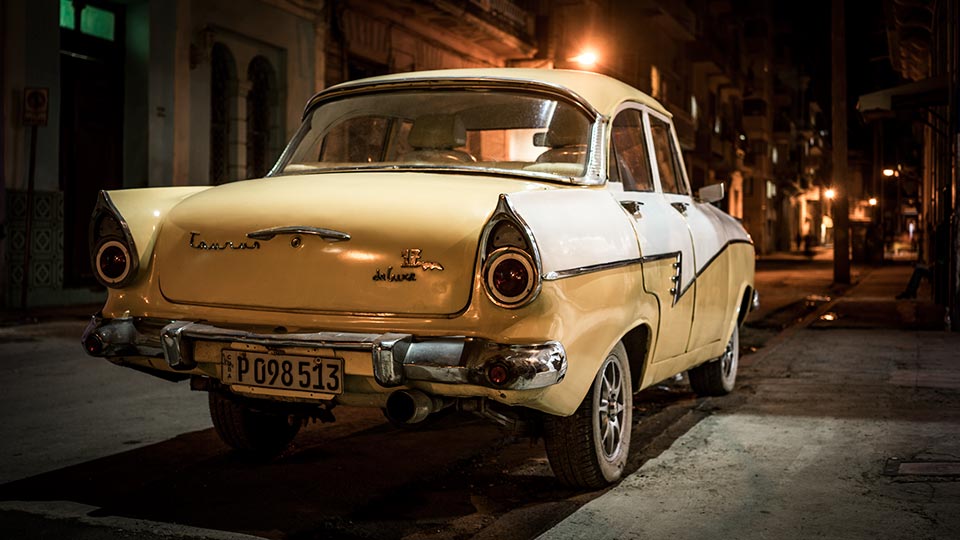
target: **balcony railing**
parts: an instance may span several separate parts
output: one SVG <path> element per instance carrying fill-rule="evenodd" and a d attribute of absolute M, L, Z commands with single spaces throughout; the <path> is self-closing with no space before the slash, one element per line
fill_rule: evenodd
<path fill-rule="evenodd" d="M 531 37 L 533 14 L 527 9 L 510 0 L 469 0 L 473 13 L 481 18 L 507 25 L 518 35 L 527 38 Z"/>
<path fill-rule="evenodd" d="M 675 0 L 648 0 L 647 15 L 657 21 L 670 33 L 678 39 L 691 40 L 695 39 L 696 23 L 696 15 L 682 3 Z"/>
<path fill-rule="evenodd" d="M 681 146 L 686 150 L 691 150 L 696 147 L 695 132 L 695 125 L 692 116 L 685 110 L 681 107 L 673 103 L 666 103 L 667 108 L 673 115 L 674 124 Z"/>

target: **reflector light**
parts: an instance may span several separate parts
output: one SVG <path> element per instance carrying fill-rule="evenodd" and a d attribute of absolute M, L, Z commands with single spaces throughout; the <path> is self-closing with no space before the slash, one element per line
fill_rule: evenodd
<path fill-rule="evenodd" d="M 90 334 L 83 343 L 84 347 L 88 353 L 95 356 L 100 354 L 104 346 L 98 336 L 94 334 Z"/>
<path fill-rule="evenodd" d="M 508 381 L 510 377 L 509 370 L 502 364 L 497 363 L 488 368 L 488 378 L 494 385 L 502 385 Z"/>

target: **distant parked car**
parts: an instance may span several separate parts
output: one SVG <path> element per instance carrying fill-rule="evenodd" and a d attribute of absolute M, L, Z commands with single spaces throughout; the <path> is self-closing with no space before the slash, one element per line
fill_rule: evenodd
<path fill-rule="evenodd" d="M 415 423 L 448 406 L 477 413 L 507 426 L 525 426 L 542 435 L 556 477 L 573 486 L 600 487 L 621 477 L 630 446 L 632 393 L 687 370 L 694 391 L 706 395 L 725 394 L 734 387 L 738 358 L 738 330 L 754 300 L 754 245 L 738 222 L 709 203 L 723 198 L 723 185 L 707 186 L 692 196 L 670 114 L 652 98 L 621 82 L 599 74 L 559 70 L 481 69 L 407 73 L 349 82 L 321 92 L 308 102 L 301 126 L 268 177 L 224 185 L 103 191 L 91 222 L 91 262 L 110 295 L 81 338 L 89 354 L 170 380 L 190 378 L 193 389 L 209 391 L 210 414 L 221 439 L 239 451 L 268 455 L 284 450 L 308 416 L 330 421 L 335 405 L 381 407 L 395 423 Z"/>

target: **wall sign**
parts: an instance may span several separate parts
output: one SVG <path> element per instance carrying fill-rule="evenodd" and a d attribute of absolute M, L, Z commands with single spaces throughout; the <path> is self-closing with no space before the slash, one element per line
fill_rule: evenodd
<path fill-rule="evenodd" d="M 48 122 L 49 102 L 49 88 L 24 88 L 23 122 L 24 126 L 46 126 Z"/>

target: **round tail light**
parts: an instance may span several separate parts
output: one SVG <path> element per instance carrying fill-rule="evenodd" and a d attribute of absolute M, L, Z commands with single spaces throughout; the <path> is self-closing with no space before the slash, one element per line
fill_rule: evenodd
<path fill-rule="evenodd" d="M 122 282 L 130 275 L 131 269 L 131 257 L 129 249 L 121 242 L 116 240 L 109 240 L 101 244 L 97 251 L 95 259 L 95 269 L 100 280 L 109 286 L 118 284 Z"/>
<path fill-rule="evenodd" d="M 489 381 L 496 386 L 501 386 L 508 382 L 511 378 L 511 374 L 508 368 L 503 363 L 497 362 L 488 367 L 487 372 L 487 376 Z"/>
<path fill-rule="evenodd" d="M 506 307 L 516 307 L 524 303 L 531 298 L 539 282 L 539 277 L 536 273 L 535 266 L 529 255 L 521 250 L 513 248 L 502 248 L 493 252 L 486 263 L 485 282 L 489 294 L 492 300 L 499 305 Z"/>
<path fill-rule="evenodd" d="M 87 336 L 83 343 L 83 345 L 88 354 L 95 356 L 100 355 L 103 351 L 103 342 L 97 334 L 93 333 Z"/>

